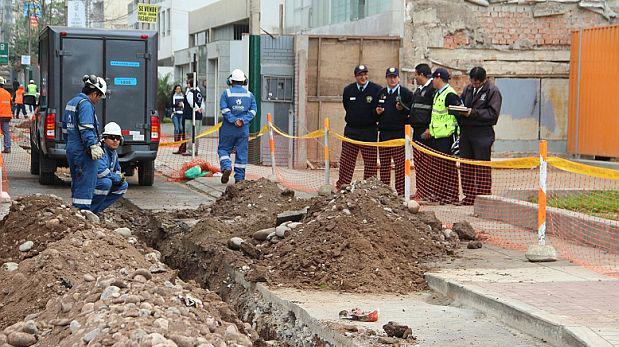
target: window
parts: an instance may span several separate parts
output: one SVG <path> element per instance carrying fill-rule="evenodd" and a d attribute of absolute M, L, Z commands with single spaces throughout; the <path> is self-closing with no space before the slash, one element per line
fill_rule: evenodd
<path fill-rule="evenodd" d="M 193 46 L 198 46 L 205 45 L 207 42 L 207 32 L 205 31 L 191 35 L 193 36 Z"/>
<path fill-rule="evenodd" d="M 233 39 L 236 40 L 242 40 L 242 37 L 243 33 L 249 33 L 249 25 L 247 24 L 236 24 L 238 25 L 234 25 L 234 34 Z"/>
<path fill-rule="evenodd" d="M 293 102 L 293 81 L 292 77 L 272 76 L 265 76 L 264 81 L 263 88 L 264 88 L 262 97 L 263 101 L 280 102 Z"/>
<path fill-rule="evenodd" d="M 165 12 L 166 20 L 166 34 L 169 35 L 170 35 L 171 31 L 171 22 L 170 17 L 171 17 L 170 13 L 171 9 L 167 9 Z"/>

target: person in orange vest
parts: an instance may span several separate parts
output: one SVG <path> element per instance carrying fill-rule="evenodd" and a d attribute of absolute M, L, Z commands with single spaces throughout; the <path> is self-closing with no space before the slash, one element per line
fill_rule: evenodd
<path fill-rule="evenodd" d="M 11 94 L 4 88 L 5 82 L 4 78 L 0 77 L 0 119 L 1 129 L 3 134 L 4 140 L 4 148 L 1 153 L 11 153 L 10 121 L 13 115 L 11 108 Z"/>
<path fill-rule="evenodd" d="M 20 118 L 20 114 L 23 112 L 24 116 L 27 117 L 27 112 L 24 103 L 23 96 L 25 92 L 24 87 L 20 85 L 16 91 L 15 90 L 14 107 L 15 112 L 14 117 L 18 119 Z"/>

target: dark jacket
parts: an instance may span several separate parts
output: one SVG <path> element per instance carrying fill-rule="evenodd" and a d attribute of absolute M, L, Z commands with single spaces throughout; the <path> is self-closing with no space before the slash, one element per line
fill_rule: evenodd
<path fill-rule="evenodd" d="M 412 127 L 415 128 L 427 129 L 430 123 L 434 96 L 436 90 L 433 86 L 432 81 L 428 85 L 422 88 L 417 88 L 413 93 L 412 103 L 410 113 L 410 122 Z"/>
<path fill-rule="evenodd" d="M 399 86 L 392 94 L 388 94 L 388 87 L 383 88 L 378 95 L 378 107 L 384 107 L 384 112 L 378 116 L 378 128 L 380 132 L 380 140 L 383 141 L 399 138 L 404 138 L 405 125 L 409 123 L 409 112 L 406 108 L 410 105 L 412 101 L 413 93 L 403 86 Z M 396 104 L 399 97 L 401 104 L 405 106 L 402 110 L 397 110 Z"/>
<path fill-rule="evenodd" d="M 346 124 L 345 131 L 345 136 L 355 140 L 366 141 L 376 141 L 377 135 L 377 116 L 375 110 L 377 105 L 378 95 L 382 87 L 370 81 L 362 92 L 359 90 L 356 83 L 352 83 L 344 88 L 342 102 L 346 113 L 345 120 Z"/>
<path fill-rule="evenodd" d="M 467 117 L 461 116 L 457 117 L 461 127 L 477 127 L 492 126 L 496 125 L 500 114 L 502 101 L 502 96 L 499 90 L 494 83 L 487 81 L 482 85 L 481 89 L 474 94 L 474 89 L 472 85 L 466 86 L 461 96 L 464 106 L 472 108 L 471 114 Z"/>

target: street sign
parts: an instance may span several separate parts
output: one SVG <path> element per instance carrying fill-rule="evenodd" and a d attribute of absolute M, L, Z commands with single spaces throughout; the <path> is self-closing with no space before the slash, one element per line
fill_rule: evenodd
<path fill-rule="evenodd" d="M 72 27 L 86 27 L 86 22 L 85 5 L 83 1 L 67 1 L 67 26 Z"/>
<path fill-rule="evenodd" d="M 22 55 L 21 58 L 21 65 L 30 65 L 31 63 L 31 59 L 30 55 Z"/>
<path fill-rule="evenodd" d="M 145 23 L 156 23 L 157 21 L 157 17 L 159 5 L 152 5 L 148 4 L 138 3 L 138 22 Z"/>
<path fill-rule="evenodd" d="M 5 42 L 0 42 L 0 64 L 8 64 L 9 62 L 9 44 Z"/>

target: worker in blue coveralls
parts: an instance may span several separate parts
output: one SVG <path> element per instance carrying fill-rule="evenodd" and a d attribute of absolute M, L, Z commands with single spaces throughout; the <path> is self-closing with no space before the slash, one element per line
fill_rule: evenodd
<path fill-rule="evenodd" d="M 105 98 L 107 87 L 105 80 L 94 75 L 85 75 L 82 79 L 84 83 L 81 93 L 69 100 L 65 108 L 62 118 L 62 125 L 66 143 L 66 155 L 72 180 L 71 187 L 73 204 L 76 208 L 90 210 L 95 186 L 97 179 L 97 162 L 103 155 L 103 150 L 100 144 L 98 129 L 99 125 L 94 107 L 100 100 Z"/>
<path fill-rule="evenodd" d="M 123 140 L 122 132 L 120 126 L 114 122 L 109 122 L 105 127 L 102 136 L 102 146 L 104 150 L 104 154 L 97 162 L 97 180 L 94 191 L 93 199 L 91 207 L 91 211 L 95 213 L 101 212 L 123 196 L 123 194 L 127 191 L 128 185 L 122 172 L 118 157 L 117 148 L 122 144 Z"/>
<path fill-rule="evenodd" d="M 228 80 L 229 88 L 222 93 L 220 101 L 220 107 L 223 118 L 222 126 L 219 132 L 219 140 L 218 153 L 220 160 L 220 166 L 223 172 L 221 182 L 225 184 L 228 183 L 232 168 L 230 154 L 234 148 L 236 153 L 234 169 L 234 178 L 237 183 L 245 179 L 245 171 L 248 155 L 249 129 L 249 124 L 256 115 L 257 109 L 255 96 L 244 87 L 247 83 L 246 75 L 239 69 L 234 69 Z"/>

